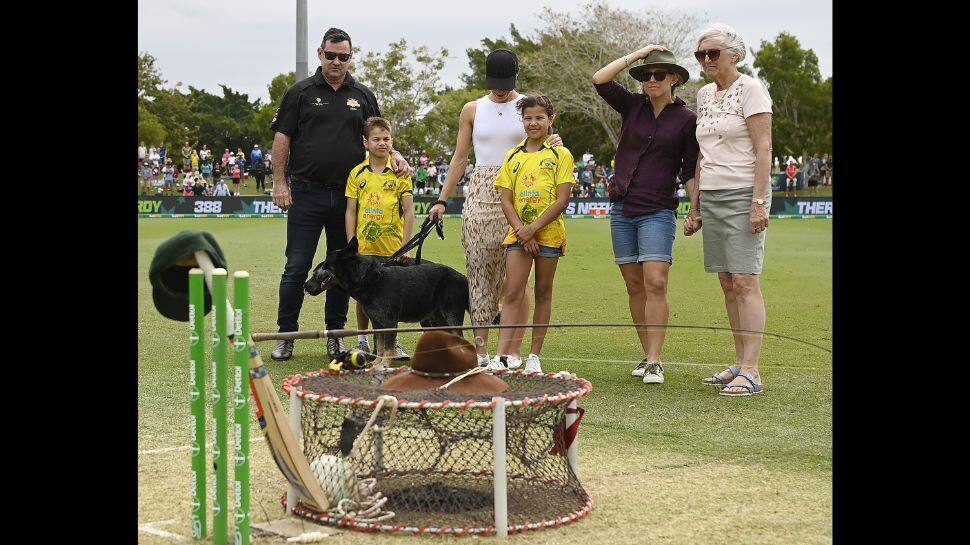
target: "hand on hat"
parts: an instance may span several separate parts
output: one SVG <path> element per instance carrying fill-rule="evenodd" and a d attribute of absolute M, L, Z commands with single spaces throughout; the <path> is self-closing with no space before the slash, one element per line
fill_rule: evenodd
<path fill-rule="evenodd" d="M 647 57 L 651 52 L 656 51 L 669 51 L 665 46 L 654 44 L 650 44 L 645 47 L 634 52 L 632 56 L 638 59 L 643 59 Z"/>

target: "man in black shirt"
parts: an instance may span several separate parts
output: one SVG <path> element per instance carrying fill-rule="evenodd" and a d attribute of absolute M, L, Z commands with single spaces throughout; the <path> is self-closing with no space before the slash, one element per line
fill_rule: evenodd
<path fill-rule="evenodd" d="M 296 331 L 304 294 L 303 290 L 322 231 L 326 231 L 327 255 L 347 245 L 344 223 L 346 200 L 344 196 L 346 182 L 350 169 L 365 158 L 362 128 L 367 118 L 381 115 L 376 98 L 371 90 L 353 79 L 348 70 L 352 53 L 351 38 L 343 31 L 332 27 L 325 34 L 317 51 L 321 64 L 313 76 L 296 83 L 287 90 L 270 127 L 275 133 L 272 150 L 273 164 L 273 202 L 284 210 L 288 210 L 286 262 L 279 289 L 278 326 L 280 332 Z M 324 317 L 327 330 L 345 327 L 350 297 L 339 287 L 335 286 L 327 290 Z M 288 360 L 292 355 L 294 341 L 279 341 L 271 354 L 273 360 Z M 407 172 L 410 167 L 398 152 L 394 151 L 392 157 L 394 173 Z M 328 339 L 328 352 L 331 356 L 344 349 L 342 340 Z"/>

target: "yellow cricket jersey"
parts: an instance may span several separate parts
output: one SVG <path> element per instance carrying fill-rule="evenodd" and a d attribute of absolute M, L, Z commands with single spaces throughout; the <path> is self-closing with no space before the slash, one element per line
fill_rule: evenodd
<path fill-rule="evenodd" d="M 513 201 L 517 215 L 526 224 L 534 222 L 556 199 L 558 184 L 575 184 L 573 176 L 574 163 L 572 153 L 566 148 L 561 146 L 550 148 L 544 145 L 536 152 L 525 151 L 525 139 L 518 145 L 507 152 L 494 185 L 498 188 L 510 189 L 513 194 Z M 536 237 L 540 245 L 561 248 L 565 256 L 565 226 L 561 215 L 537 232 Z M 501 245 L 506 246 L 517 242 L 512 226 Z"/>
<path fill-rule="evenodd" d="M 357 218 L 356 233 L 360 255 L 389 256 L 401 248 L 403 241 L 404 213 L 401 201 L 404 195 L 412 194 L 412 181 L 408 175 L 396 176 L 391 169 L 391 160 L 389 156 L 386 167 L 379 174 L 372 170 L 367 159 L 353 168 L 348 176 L 345 197 L 357 199 Z"/>

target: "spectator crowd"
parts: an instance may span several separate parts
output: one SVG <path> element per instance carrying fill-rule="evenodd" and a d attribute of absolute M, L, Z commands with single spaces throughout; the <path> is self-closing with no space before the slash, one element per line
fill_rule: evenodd
<path fill-rule="evenodd" d="M 591 153 L 587 152 L 583 157 L 582 161 L 576 161 L 573 175 L 577 183 L 574 187 L 572 193 L 573 197 L 582 198 L 606 198 L 606 184 L 613 174 L 613 165 L 598 165 Z M 413 179 L 415 195 L 437 195 L 444 184 L 450 166 L 441 155 L 432 160 L 428 154 L 421 153 L 405 157 L 409 164 L 415 165 L 415 171 Z M 475 165 L 469 162 L 459 184 L 458 191 L 463 196 L 467 196 L 467 189 L 471 174 L 474 169 Z"/>
<path fill-rule="evenodd" d="M 241 187 L 249 187 L 250 182 L 255 182 L 254 189 L 259 193 L 270 194 L 265 182 L 272 179 L 272 156 L 270 150 L 263 151 L 257 143 L 247 153 L 239 146 L 234 153 L 227 147 L 221 155 L 217 155 L 204 144 L 199 149 L 185 142 L 180 149 L 168 150 L 165 144 L 147 147 L 142 141 L 138 147 L 137 164 L 140 194 L 144 196 L 178 195 L 189 196 L 232 196 L 240 194 Z M 818 186 L 831 187 L 832 181 L 833 155 L 816 153 L 811 156 L 786 157 L 783 167 L 780 158 L 774 157 L 774 171 L 786 173 L 785 196 L 795 196 L 796 178 L 800 171 L 810 196 L 816 196 Z M 573 198 L 607 198 L 606 188 L 613 175 L 613 160 L 608 164 L 598 164 L 593 155 L 587 151 L 575 165 L 573 175 L 577 183 L 572 187 Z M 445 181 L 450 166 L 441 155 L 431 159 L 426 152 L 407 157 L 409 164 L 415 165 L 414 180 L 414 195 L 437 195 Z M 475 165 L 468 163 L 458 189 L 461 195 L 467 196 L 467 184 Z M 677 198 L 687 198 L 683 183 L 679 183 L 676 193 Z"/>
<path fill-rule="evenodd" d="M 798 157 L 788 156 L 783 167 L 778 157 L 774 158 L 775 171 L 785 173 L 783 187 L 786 197 L 795 197 L 798 186 L 798 176 L 801 172 L 801 178 L 808 191 L 808 196 L 813 197 L 817 195 L 817 189 L 820 185 L 826 187 L 832 187 L 833 158 L 831 154 L 821 154 L 815 153 L 809 157 L 806 153 Z"/>
<path fill-rule="evenodd" d="M 257 143 L 246 154 L 240 146 L 234 153 L 227 147 L 221 156 L 216 154 L 204 144 L 198 149 L 187 142 L 179 149 L 167 149 L 167 145 L 147 146 L 141 141 L 137 151 L 137 168 L 140 194 L 150 196 L 172 195 L 195 196 L 225 196 L 238 195 L 242 186 L 248 187 L 250 180 L 254 180 L 256 192 L 267 192 L 265 180 L 272 175 L 272 157 L 270 151 L 264 152 Z"/>

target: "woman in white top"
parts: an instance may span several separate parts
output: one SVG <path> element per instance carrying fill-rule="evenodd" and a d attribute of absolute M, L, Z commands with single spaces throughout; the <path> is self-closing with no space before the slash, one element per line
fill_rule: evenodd
<path fill-rule="evenodd" d="M 762 392 L 759 362 L 762 339 L 760 334 L 743 333 L 736 330 L 765 331 L 766 313 L 759 282 L 764 253 L 765 233 L 770 205 L 771 133 L 771 99 L 763 82 L 738 72 L 736 64 L 745 58 L 745 44 L 735 30 L 725 24 L 717 23 L 700 35 L 695 55 L 707 75 L 714 82 L 699 89 L 697 99 L 698 114 L 696 134 L 700 149 L 695 177 L 686 185 L 692 206 L 684 225 L 685 235 L 689 236 L 703 227 L 703 246 L 705 271 L 717 273 L 723 291 L 730 324 L 734 330 L 735 364 L 718 374 L 702 380 L 707 384 L 724 386 L 721 395 L 746 396 Z"/>
<path fill-rule="evenodd" d="M 456 146 L 445 181 L 437 200 L 429 210 L 429 216 L 433 221 L 443 217 L 447 200 L 466 171 L 469 152 L 473 145 L 476 161 L 467 188 L 463 211 L 462 243 L 466 260 L 472 325 L 489 325 L 497 316 L 505 278 L 505 252 L 501 244 L 507 232 L 508 224 L 501 207 L 500 195 L 494 184 L 506 152 L 527 137 L 516 106 L 523 96 L 514 90 L 519 68 L 516 55 L 508 49 L 496 49 L 486 57 L 486 86 L 491 92 L 483 98 L 465 104 L 460 113 Z M 474 333 L 479 365 L 489 364 L 487 352 L 488 329 L 475 329 Z M 549 147 L 562 145 L 561 137 L 554 134 L 548 143 Z M 514 361 L 508 367 L 518 367 L 522 361 Z"/>

